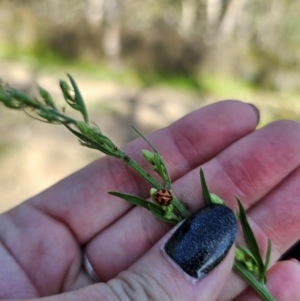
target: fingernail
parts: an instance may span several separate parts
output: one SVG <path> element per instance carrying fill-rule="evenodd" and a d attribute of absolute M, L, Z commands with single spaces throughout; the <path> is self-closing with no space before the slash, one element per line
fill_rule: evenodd
<path fill-rule="evenodd" d="M 250 106 L 251 106 L 255 113 L 257 118 L 257 125 L 259 123 L 260 119 L 260 112 L 257 107 L 253 104 L 251 103 L 246 103 Z"/>
<path fill-rule="evenodd" d="M 298 264 L 299 266 L 300 264 L 300 263 L 298 259 L 294 258 L 289 258 L 288 260 L 292 261 Z"/>
<path fill-rule="evenodd" d="M 182 223 L 171 236 L 164 247 L 165 254 L 182 270 L 187 274 L 193 278 L 200 279 L 206 276 L 211 271 L 223 260 L 230 249 L 235 239 L 237 231 L 237 221 L 235 215 L 231 209 L 226 206 L 214 204 L 206 206 L 192 214 L 186 219 Z"/>

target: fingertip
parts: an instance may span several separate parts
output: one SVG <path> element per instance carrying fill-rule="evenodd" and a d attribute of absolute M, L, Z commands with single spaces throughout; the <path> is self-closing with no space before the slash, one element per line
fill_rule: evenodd
<path fill-rule="evenodd" d="M 293 259 L 278 262 L 268 270 L 267 277 L 267 287 L 272 296 L 278 301 L 295 300 L 299 300 L 300 292 L 300 288 L 299 284 L 300 280 L 300 265 L 298 261 L 293 258 Z M 235 301 L 252 300 L 261 300 L 257 293 L 251 288 L 249 287 L 234 299 Z"/>
<path fill-rule="evenodd" d="M 258 108 L 252 103 L 243 102 L 242 100 L 234 99 L 228 99 L 218 102 L 221 104 L 223 104 L 227 106 L 229 110 L 233 110 L 232 111 L 240 121 L 240 123 L 242 119 L 247 122 L 251 125 L 255 125 L 255 126 L 259 123 L 260 119 L 260 112 Z"/>
<path fill-rule="evenodd" d="M 214 205 L 213 207 L 207 206 L 202 210 L 193 214 L 159 241 L 152 249 L 133 265 L 128 270 L 146 278 L 155 279 L 156 284 L 162 285 L 165 293 L 169 296 L 171 300 L 194 300 L 209 301 L 216 300 L 229 275 L 233 265 L 234 255 L 234 249 L 233 245 L 236 234 L 236 219 L 234 214 L 228 207 L 221 205 Z M 179 236 L 185 236 L 186 239 L 180 240 Z"/>
<path fill-rule="evenodd" d="M 298 265 L 298 268 L 300 268 L 300 262 L 295 258 L 289 258 L 291 259 L 287 259 L 292 262 L 293 262 L 293 263 Z"/>
<path fill-rule="evenodd" d="M 257 125 L 260 121 L 260 112 L 258 108 L 253 104 L 251 103 L 247 103 L 253 110 L 255 115 L 257 119 Z"/>
<path fill-rule="evenodd" d="M 300 279 L 300 267 L 299 263 L 294 259 L 284 261 L 276 263 L 268 272 L 267 286 L 271 293 L 278 301 L 285 300 L 298 300 L 300 293 L 300 285 L 299 287 Z"/>
<path fill-rule="evenodd" d="M 235 240 L 237 229 L 237 223 L 235 215 L 227 206 L 214 204 L 205 206 L 199 209 L 182 222 L 167 241 L 163 248 L 164 254 L 168 260 L 176 266 L 181 271 L 197 281 L 203 278 L 211 272 L 216 266 L 220 264 L 227 254 Z"/>

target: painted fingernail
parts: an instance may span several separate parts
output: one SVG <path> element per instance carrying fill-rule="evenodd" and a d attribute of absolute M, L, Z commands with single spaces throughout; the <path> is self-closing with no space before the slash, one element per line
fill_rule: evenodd
<path fill-rule="evenodd" d="M 235 239 L 237 231 L 237 221 L 235 215 L 231 209 L 223 205 L 208 205 L 191 214 L 175 231 L 164 246 L 164 252 L 180 269 L 190 276 L 196 279 L 200 279 L 204 277 L 222 261 L 230 249 Z"/>
<path fill-rule="evenodd" d="M 255 113 L 257 118 L 257 125 L 259 123 L 260 119 L 260 112 L 258 108 L 253 104 L 251 103 L 246 103 L 250 106 L 251 106 Z"/>

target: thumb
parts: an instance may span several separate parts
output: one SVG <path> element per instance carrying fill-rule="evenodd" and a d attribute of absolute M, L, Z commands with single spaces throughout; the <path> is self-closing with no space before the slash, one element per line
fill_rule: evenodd
<path fill-rule="evenodd" d="M 49 301 L 60 301 L 65 300 L 80 301 L 84 300 L 91 301 L 113 300 L 124 301 L 146 301 L 153 300 L 162 301 L 166 300 L 179 301 L 185 300 L 194 301 L 212 301 L 216 300 L 232 268 L 234 257 L 234 250 L 232 246 L 237 232 L 237 223 L 235 215 L 229 208 L 223 205 L 210 205 L 200 209 L 191 215 L 164 237 L 146 254 L 137 261 L 126 271 L 121 272 L 116 278 L 104 283 L 100 283 L 88 286 L 76 291 L 43 299 Z"/>
<path fill-rule="evenodd" d="M 210 205 L 202 208 L 194 213 L 175 228 L 156 244 L 152 249 L 125 272 L 119 274 L 118 277 L 127 283 L 129 287 L 139 289 L 143 292 L 144 299 L 134 295 L 129 296 L 129 300 L 170 300 L 174 301 L 191 300 L 211 301 L 216 300 L 229 275 L 232 268 L 234 257 L 234 248 L 232 247 L 237 233 L 237 221 L 234 212 L 226 206 L 222 205 Z"/>

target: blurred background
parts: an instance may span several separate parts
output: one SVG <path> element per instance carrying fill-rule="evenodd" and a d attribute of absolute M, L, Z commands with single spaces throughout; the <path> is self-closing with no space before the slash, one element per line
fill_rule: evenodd
<path fill-rule="evenodd" d="M 287 118 L 300 121 L 299 81 L 300 57 L 300 1 L 280 0 L 261 1 L 256 0 L 78 0 L 0 0 L 0 76 L 2 80 L 33 95 L 37 92 L 38 85 L 48 90 L 58 103 L 62 102 L 58 81 L 66 78 L 66 72 L 70 73 L 76 80 L 86 101 L 92 119 L 116 144 L 120 145 L 137 137 L 129 126 L 134 123 L 144 134 L 167 125 L 194 109 L 222 99 L 233 98 L 254 103 L 261 111 L 261 126 L 278 119 Z M 34 120 L 20 112 L 13 112 L 0 105 L 0 213 L 46 188 L 101 156 L 98 152 L 78 146 L 78 140 L 62 127 L 44 124 Z"/>

